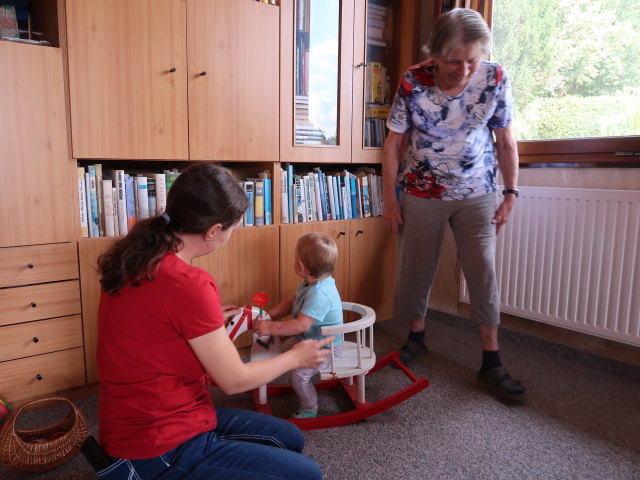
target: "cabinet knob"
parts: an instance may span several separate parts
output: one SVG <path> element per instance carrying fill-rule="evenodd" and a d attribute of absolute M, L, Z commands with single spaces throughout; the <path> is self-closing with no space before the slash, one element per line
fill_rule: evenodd
<path fill-rule="evenodd" d="M 39 338 L 37 337 L 33 337 L 33 341 L 34 343 L 38 343 L 39 342 Z"/>
<path fill-rule="evenodd" d="M 356 68 L 367 67 L 367 64 L 363 62 L 359 63 L 355 65 Z"/>
<path fill-rule="evenodd" d="M 359 230 L 356 232 L 356 236 L 360 234 L 364 234 L 364 231 L 363 230 Z"/>
<path fill-rule="evenodd" d="M 199 75 L 202 76 L 206 76 L 207 74 L 207 72 L 205 71 L 201 71 Z"/>
<path fill-rule="evenodd" d="M 40 374 L 36 374 L 35 378 L 39 381 L 42 381 L 43 380 L 43 376 Z"/>
<path fill-rule="evenodd" d="M 28 263 L 27 266 L 27 268 L 32 269 L 34 268 L 34 265 L 32 263 Z"/>
<path fill-rule="evenodd" d="M 342 236 L 345 235 L 345 232 L 340 232 L 339 231 L 338 236 Z"/>
<path fill-rule="evenodd" d="M 37 306 L 36 302 L 31 302 L 30 305 L 32 308 L 36 308 Z"/>
<path fill-rule="evenodd" d="M 173 67 L 169 70 L 170 73 L 174 73 L 178 70 L 174 67 Z"/>

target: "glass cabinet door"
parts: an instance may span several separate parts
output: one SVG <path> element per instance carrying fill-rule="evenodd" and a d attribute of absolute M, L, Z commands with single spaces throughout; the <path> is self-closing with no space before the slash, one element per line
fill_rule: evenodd
<path fill-rule="evenodd" d="M 354 0 L 281 0 L 281 78 L 280 103 L 281 121 L 280 154 L 282 162 L 339 163 L 350 162 L 352 118 L 352 103 Z"/>
<path fill-rule="evenodd" d="M 339 137 L 338 126 L 339 122 L 338 113 L 339 68 L 340 60 L 340 0 L 298 0 L 296 4 L 295 19 L 295 68 L 294 79 L 295 101 L 295 145 L 337 145 Z"/>

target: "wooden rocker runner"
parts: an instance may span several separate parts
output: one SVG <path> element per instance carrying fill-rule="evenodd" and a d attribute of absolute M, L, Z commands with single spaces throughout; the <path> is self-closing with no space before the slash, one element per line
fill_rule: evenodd
<path fill-rule="evenodd" d="M 355 341 L 342 341 L 342 355 L 335 357 L 332 346 L 330 366 L 321 371 L 321 380 L 316 385 L 316 390 L 321 391 L 340 387 L 344 389 L 353 404 L 353 409 L 342 413 L 303 419 L 287 419 L 304 430 L 328 428 L 354 423 L 384 411 L 404 401 L 427 387 L 429 383 L 427 378 L 417 378 L 399 359 L 399 353 L 395 351 L 377 360 L 373 347 L 373 327 L 376 318 L 373 309 L 367 306 L 349 302 L 342 302 L 343 310 L 354 312 L 361 318 L 345 324 L 320 328 L 322 335 L 333 336 L 350 334 L 355 337 Z M 365 378 L 392 363 L 411 381 L 409 385 L 387 397 L 371 403 L 366 401 L 365 392 Z M 227 332 L 233 341 L 242 333 L 253 328 L 253 322 L 258 320 L 263 313 L 263 309 L 247 305 L 241 314 L 235 316 L 227 326 Z M 251 349 L 251 360 L 254 361 L 271 357 L 280 353 L 280 341 L 278 336 L 259 336 L 254 333 L 254 339 Z M 273 414 L 268 401 L 268 395 L 294 394 L 292 387 L 288 385 L 264 385 L 253 391 L 255 407 L 257 411 L 271 415 Z"/>

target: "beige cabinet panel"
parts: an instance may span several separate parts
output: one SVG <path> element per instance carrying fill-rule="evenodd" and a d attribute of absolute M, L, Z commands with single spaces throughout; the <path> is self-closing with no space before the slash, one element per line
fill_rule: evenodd
<path fill-rule="evenodd" d="M 2 327 L 0 331 L 0 362 L 62 350 L 83 346 L 81 315 L 68 316 Z"/>
<path fill-rule="evenodd" d="M 188 160 L 187 74 L 186 55 L 186 6 L 184 0 L 66 0 L 66 9 L 73 157 L 78 158 L 136 159 L 163 159 Z"/>
<path fill-rule="evenodd" d="M 74 241 L 75 237 L 74 230 L 74 207 L 76 199 L 73 165 L 68 153 L 62 58 L 61 49 L 4 41 L 0 43 L 0 56 L 2 63 L 0 70 L 0 83 L 3 89 L 0 123 L 1 166 L 0 185 L 0 247 Z"/>
<path fill-rule="evenodd" d="M 189 116 L 190 159 L 195 160 L 213 160 L 274 161 L 279 158 L 278 142 L 279 132 L 279 8 L 258 2 L 231 0 L 188 0 L 187 7 L 188 16 Z"/>
<path fill-rule="evenodd" d="M 0 249 L 0 287 L 15 286 L 72 279 L 78 278 L 78 265 L 77 248 L 75 243 L 67 243 L 29 246 Z"/>
<path fill-rule="evenodd" d="M 34 397 L 79 386 L 85 383 L 84 358 L 82 347 L 43 355 L 39 355 L 8 362 L 0 363 L 0 388 L 3 400 L 12 403 L 25 399 Z"/>

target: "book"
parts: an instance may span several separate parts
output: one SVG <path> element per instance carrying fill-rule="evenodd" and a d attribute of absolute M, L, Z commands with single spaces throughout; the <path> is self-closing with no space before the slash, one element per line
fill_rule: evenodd
<path fill-rule="evenodd" d="M 264 188 L 264 225 L 273 225 L 273 216 L 272 193 L 272 182 L 271 178 L 263 178 Z"/>
<path fill-rule="evenodd" d="M 306 222 L 307 217 L 306 212 L 306 206 L 304 186 L 304 182 L 303 178 L 299 175 L 295 175 L 294 182 L 294 188 L 295 214 L 294 219 L 295 223 L 302 223 Z"/>
<path fill-rule="evenodd" d="M 126 182 L 124 170 L 115 170 L 116 177 L 117 201 L 118 225 L 119 235 L 125 235 L 128 233 L 127 210 L 126 193 Z"/>
<path fill-rule="evenodd" d="M 136 212 L 137 210 L 136 204 L 137 192 L 135 186 L 135 182 L 134 177 L 129 175 L 125 174 L 125 185 L 126 205 L 125 209 L 126 215 L 126 220 L 127 232 L 131 231 L 137 220 Z"/>
<path fill-rule="evenodd" d="M 358 210 L 357 203 L 357 184 L 356 177 L 350 174 L 349 177 L 350 189 L 350 193 L 352 218 L 356 218 L 360 217 Z"/>
<path fill-rule="evenodd" d="M 89 197 L 90 213 L 88 217 L 89 225 L 90 237 L 100 237 L 98 209 L 96 177 L 94 165 L 88 165 L 87 169 L 89 178 Z"/>
<path fill-rule="evenodd" d="M 285 169 L 281 168 L 280 171 L 280 184 L 281 206 L 281 217 L 280 221 L 282 224 L 286 224 L 290 223 L 289 210 L 288 182 L 288 173 Z"/>
<path fill-rule="evenodd" d="M 137 196 L 136 200 L 137 210 L 137 220 L 143 220 L 149 218 L 149 209 L 148 186 L 148 180 L 146 176 L 140 175 L 135 177 L 136 191 Z"/>
<path fill-rule="evenodd" d="M 84 167 L 77 167 L 78 198 L 79 204 L 79 212 L 80 234 L 81 237 L 85 238 L 89 238 L 89 231 L 87 213 L 87 209 L 85 173 Z"/>
<path fill-rule="evenodd" d="M 368 64 L 370 72 L 370 103 L 382 103 L 382 78 L 381 74 L 382 68 L 382 64 L 379 62 L 372 62 Z"/>
<path fill-rule="evenodd" d="M 334 183 L 333 176 L 329 175 L 327 177 L 326 175 L 328 195 L 329 205 L 329 209 L 332 220 L 338 220 L 337 212 L 336 208 L 333 183 Z"/>
<path fill-rule="evenodd" d="M 289 220 L 292 223 L 294 223 L 295 214 L 295 210 L 294 205 L 295 205 L 294 196 L 294 175 L 293 168 L 292 164 L 287 164 L 287 183 L 288 196 L 289 204 L 288 202 Z"/>
<path fill-rule="evenodd" d="M 164 173 L 154 173 L 155 180 L 156 202 L 156 210 L 155 214 L 160 215 L 165 212 L 166 206 L 166 177 Z"/>
<path fill-rule="evenodd" d="M 117 188 L 114 186 L 112 189 L 113 217 L 114 215 L 113 227 L 114 225 L 114 236 L 120 236 L 119 226 L 118 219 L 118 201 Z M 112 184 L 113 186 L 113 179 Z"/>
<path fill-rule="evenodd" d="M 316 209 L 316 219 L 319 221 L 326 220 L 323 216 L 322 201 L 320 179 L 318 172 L 312 172 L 311 175 L 313 178 L 314 184 L 315 202 L 314 202 Z"/>
<path fill-rule="evenodd" d="M 147 176 L 147 181 L 148 203 L 148 207 L 149 217 L 153 217 L 156 216 L 157 207 L 156 202 L 157 202 L 156 197 L 156 193 L 155 176 L 151 175 L 152 176 Z"/>
<path fill-rule="evenodd" d="M 262 179 L 255 179 L 254 182 L 254 226 L 263 226 L 265 223 L 264 193 L 264 183 Z"/>
<path fill-rule="evenodd" d="M 307 203 L 307 221 L 316 221 L 317 219 L 316 197 L 315 194 L 315 180 L 314 175 L 310 173 L 304 176 L 305 182 L 305 196 Z"/>
<path fill-rule="evenodd" d="M 104 222 L 105 237 L 111 237 L 115 236 L 114 224 L 115 222 L 114 213 L 113 194 L 112 179 L 103 179 L 102 181 Z"/>
<path fill-rule="evenodd" d="M 93 166 L 95 170 L 96 184 L 97 201 L 98 213 L 98 218 L 99 236 L 103 237 L 106 236 L 105 227 L 105 220 L 103 208 L 104 203 L 103 196 L 103 185 L 102 181 L 103 179 L 102 164 L 94 164 Z"/>
<path fill-rule="evenodd" d="M 251 181 L 243 181 L 241 183 L 249 201 L 249 205 L 245 213 L 243 222 L 244 226 L 254 226 L 254 183 Z"/>
<path fill-rule="evenodd" d="M 172 185 L 175 180 L 179 175 L 179 173 L 175 171 L 165 171 L 165 184 L 166 194 L 168 195 L 170 189 Z"/>

